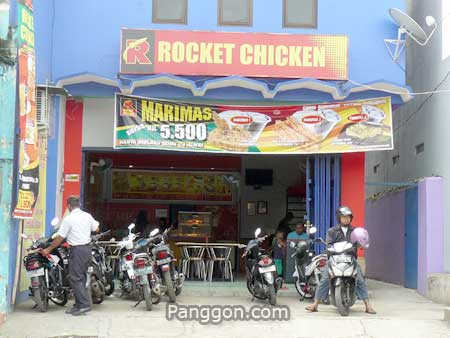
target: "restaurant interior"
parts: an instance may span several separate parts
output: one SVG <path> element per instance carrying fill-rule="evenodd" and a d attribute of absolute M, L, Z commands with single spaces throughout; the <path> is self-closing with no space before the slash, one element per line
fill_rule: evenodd
<path fill-rule="evenodd" d="M 296 223 L 304 221 L 306 213 L 306 155 L 220 155 L 210 154 L 153 152 L 136 150 L 132 152 L 84 152 L 83 157 L 84 169 L 82 191 L 83 207 L 100 221 L 102 229 L 110 229 L 112 238 L 119 240 L 127 235 L 127 226 L 131 223 L 141 223 L 138 216 L 145 215 L 147 226 L 145 230 L 137 224 L 136 231 L 148 231 L 156 227 L 162 230 L 170 226 L 168 242 L 179 261 L 189 253 L 184 246 L 192 246 L 209 244 L 231 248 L 225 253 L 235 274 L 244 271 L 238 243 L 246 244 L 253 235 L 256 228 L 260 227 L 263 234 L 273 234 L 279 223 L 289 211 L 295 216 L 290 222 L 290 226 L 293 230 Z M 209 276 L 200 273 L 200 278 Z M 201 254 L 209 255 L 207 250 Z"/>

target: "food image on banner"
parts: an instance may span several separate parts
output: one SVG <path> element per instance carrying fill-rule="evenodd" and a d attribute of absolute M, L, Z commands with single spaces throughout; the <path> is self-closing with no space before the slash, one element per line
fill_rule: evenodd
<path fill-rule="evenodd" d="M 14 218 L 29 219 L 33 217 L 34 208 L 37 202 L 39 187 L 39 149 L 38 130 L 36 114 L 35 85 L 35 64 L 33 8 L 32 0 L 20 0 L 18 3 L 18 43 L 19 97 L 20 133 L 19 156 L 19 188 L 16 206 L 13 214 Z"/>
<path fill-rule="evenodd" d="M 232 153 L 297 153 L 301 154 L 357 152 L 392 149 L 393 145 L 391 107 L 390 97 L 343 102 L 288 106 L 235 106 L 196 104 L 116 94 L 116 112 L 114 149 L 132 148 Z"/>

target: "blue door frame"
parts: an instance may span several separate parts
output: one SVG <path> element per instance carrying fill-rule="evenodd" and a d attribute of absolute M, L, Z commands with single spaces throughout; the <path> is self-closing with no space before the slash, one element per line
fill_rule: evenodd
<path fill-rule="evenodd" d="M 316 237 L 321 237 L 325 239 L 328 229 L 334 225 L 334 215 L 340 203 L 340 186 L 341 182 L 340 155 L 317 155 L 308 157 L 307 162 L 306 178 L 307 186 L 306 192 L 307 202 L 307 219 L 318 228 Z M 318 244 L 315 251 L 319 252 L 324 249 L 324 245 Z"/>

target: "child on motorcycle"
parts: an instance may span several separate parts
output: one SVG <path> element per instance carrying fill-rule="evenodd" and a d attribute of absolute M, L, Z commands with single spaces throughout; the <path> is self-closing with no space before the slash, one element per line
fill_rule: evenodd
<path fill-rule="evenodd" d="M 283 264 L 286 252 L 286 242 L 284 239 L 284 232 L 280 230 L 278 232 L 277 230 L 275 237 L 273 241 L 273 255 L 278 275 L 282 277 L 283 269 Z"/>

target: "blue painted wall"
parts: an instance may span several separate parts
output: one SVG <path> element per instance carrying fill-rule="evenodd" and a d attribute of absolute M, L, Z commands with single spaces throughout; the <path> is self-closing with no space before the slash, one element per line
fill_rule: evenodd
<path fill-rule="evenodd" d="M 54 28 L 53 22 L 54 11 L 55 7 L 54 6 L 55 0 L 41 0 L 37 1 L 35 0 L 34 5 L 35 40 L 36 68 L 36 80 L 38 84 L 46 84 L 46 80 L 51 81 L 52 73 L 52 32 Z"/>
<path fill-rule="evenodd" d="M 14 247 L 10 247 L 10 239 L 14 222 L 11 217 L 11 207 L 13 184 L 14 156 L 14 139 L 15 111 L 16 105 L 15 101 L 16 91 L 16 66 L 6 66 L 0 63 L 0 166 L 0 323 L 4 314 L 8 309 L 11 292 L 10 284 L 13 273 L 13 265 L 10 259 L 12 255 L 10 254 Z M 0 10 L 0 39 L 7 39 L 8 25 L 13 22 L 11 13 L 15 13 L 15 5 L 13 0 L 10 11 L 3 7 Z"/>
<path fill-rule="evenodd" d="M 383 39 L 397 37 L 396 29 L 387 12 L 390 7 L 405 8 L 404 0 L 385 0 L 371 1 L 349 0 L 345 1 L 319 0 L 318 29 L 282 29 L 282 0 L 253 0 L 253 27 L 221 27 L 217 25 L 217 0 L 188 0 L 188 25 L 152 24 L 152 0 L 130 0 L 126 1 L 114 0 L 69 0 L 62 2 L 51 0 L 35 0 L 36 23 L 36 32 L 43 32 L 45 36 L 38 37 L 36 42 L 38 59 L 38 81 L 45 81 L 45 70 L 49 68 L 49 63 L 52 59 L 52 80 L 78 73 L 90 72 L 114 79 L 119 69 L 119 57 L 120 29 L 124 27 L 135 28 L 228 31 L 269 32 L 303 34 L 344 34 L 349 36 L 349 78 L 359 82 L 368 82 L 382 79 L 400 84 L 404 84 L 404 73 L 389 57 Z M 49 36 L 53 37 L 52 44 Z"/>

